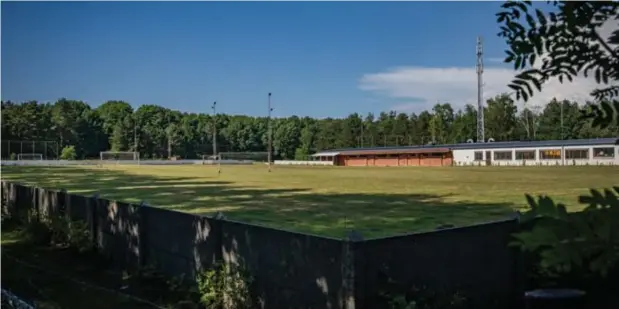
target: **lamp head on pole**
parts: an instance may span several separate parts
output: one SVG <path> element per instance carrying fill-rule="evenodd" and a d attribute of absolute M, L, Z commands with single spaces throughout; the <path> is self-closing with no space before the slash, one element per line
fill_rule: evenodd
<path fill-rule="evenodd" d="M 269 98 L 271 95 L 270 91 L 268 94 Z"/>

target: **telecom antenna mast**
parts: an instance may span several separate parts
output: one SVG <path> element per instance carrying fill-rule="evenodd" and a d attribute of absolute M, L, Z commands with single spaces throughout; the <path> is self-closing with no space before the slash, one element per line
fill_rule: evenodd
<path fill-rule="evenodd" d="M 484 108 L 483 97 L 483 51 L 482 38 L 478 36 L 477 41 L 476 55 L 477 57 L 476 67 L 477 77 L 477 103 L 478 107 L 477 120 L 477 142 L 481 143 L 485 142 Z"/>

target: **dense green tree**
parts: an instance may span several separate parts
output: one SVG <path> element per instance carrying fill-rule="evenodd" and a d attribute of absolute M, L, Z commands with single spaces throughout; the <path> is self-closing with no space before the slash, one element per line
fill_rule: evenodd
<path fill-rule="evenodd" d="M 460 110 L 456 113 L 453 124 L 452 129 L 450 132 L 450 143 L 462 143 L 467 141 L 471 139 L 474 140 L 476 139 L 476 134 L 477 112 L 474 106 L 467 104 L 464 109 L 465 110 Z"/>
<path fill-rule="evenodd" d="M 102 125 L 105 133 L 111 135 L 117 124 L 122 121 L 128 116 L 133 114 L 133 109 L 129 103 L 122 101 L 107 101 L 95 109 L 102 121 Z"/>
<path fill-rule="evenodd" d="M 268 141 L 268 118 L 219 114 L 215 117 L 206 114 L 182 113 L 153 105 L 144 105 L 131 112 L 129 103 L 111 100 L 93 111 L 85 102 L 62 99 L 53 104 L 2 102 L 2 140 L 41 140 L 56 141 L 60 149 L 69 145 L 74 146 L 77 158 L 97 158 L 100 151 L 110 150 L 121 151 L 134 151 L 136 144 L 142 158 L 166 158 L 170 156 L 179 156 L 183 158 L 199 158 L 213 154 L 213 133 L 216 127 L 217 139 L 217 152 L 266 152 Z M 437 143 L 461 143 L 476 137 L 476 123 L 477 111 L 471 104 L 457 111 L 448 103 L 434 105 L 432 110 L 409 115 L 392 111 L 380 113 L 377 120 L 371 112 L 364 117 L 355 113 L 341 119 L 328 118 L 320 119 L 292 117 L 271 119 L 273 150 L 277 152 L 275 158 L 290 159 L 302 159 L 319 150 L 353 147 L 378 147 L 428 144 L 434 139 Z M 487 136 L 498 141 L 609 137 L 619 135 L 619 131 L 616 125 L 600 128 L 591 128 L 592 120 L 578 117 L 581 112 L 589 109 L 593 103 L 577 104 L 573 102 L 552 100 L 541 110 L 531 109 L 517 110 L 511 98 L 504 93 L 488 100 L 488 106 L 485 111 Z M 2 158 L 10 158 L 10 152 L 15 152 L 19 145 L 12 145 L 13 150 L 2 146 Z M 46 152 L 47 157 L 55 154 Z M 560 127 L 563 118 L 563 131 Z"/>
<path fill-rule="evenodd" d="M 517 109 L 513 101 L 509 95 L 505 94 L 502 94 L 488 100 L 484 116 L 485 120 L 486 132 L 485 131 L 486 138 L 493 138 L 496 140 L 512 140 L 516 138 L 517 120 Z"/>

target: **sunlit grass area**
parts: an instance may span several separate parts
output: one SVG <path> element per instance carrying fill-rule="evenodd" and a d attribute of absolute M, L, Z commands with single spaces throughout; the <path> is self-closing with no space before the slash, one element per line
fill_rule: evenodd
<path fill-rule="evenodd" d="M 349 229 L 359 230 L 365 237 L 383 236 L 415 231 L 429 230 L 445 225 L 460 226 L 506 218 L 527 205 L 523 194 L 546 194 L 567 205 L 571 212 L 580 209 L 577 199 L 579 195 L 588 193 L 588 188 L 602 188 L 619 184 L 619 167 L 584 166 L 580 167 L 416 167 L 275 167 L 270 174 L 264 165 L 244 166 L 223 166 L 219 175 L 215 166 L 109 166 L 103 167 L 2 167 L 2 179 L 50 188 L 63 188 L 74 194 L 91 195 L 97 192 L 105 198 L 131 202 L 145 201 L 150 205 L 199 214 L 213 214 L 221 210 L 230 219 L 285 229 L 343 238 Z"/>

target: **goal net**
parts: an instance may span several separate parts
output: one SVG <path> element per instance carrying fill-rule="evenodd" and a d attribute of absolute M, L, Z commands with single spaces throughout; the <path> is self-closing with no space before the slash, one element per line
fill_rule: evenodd
<path fill-rule="evenodd" d="M 17 154 L 17 160 L 43 160 L 43 154 L 37 153 L 21 153 Z"/>
<path fill-rule="evenodd" d="M 240 161 L 261 162 L 268 162 L 268 152 L 220 152 L 217 159 L 221 161 Z"/>
<path fill-rule="evenodd" d="M 105 151 L 100 153 L 100 159 L 102 163 L 106 162 L 113 163 L 139 163 L 139 152 L 131 152 L 109 151 Z"/>

